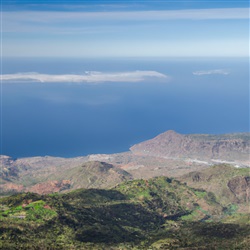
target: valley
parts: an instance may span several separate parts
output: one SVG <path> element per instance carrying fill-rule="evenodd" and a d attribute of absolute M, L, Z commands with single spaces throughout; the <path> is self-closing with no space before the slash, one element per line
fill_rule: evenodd
<path fill-rule="evenodd" d="M 9 156 L 1 156 L 0 186 L 1 194 L 28 191 L 34 192 L 42 194 L 45 193 L 58 192 L 80 188 L 108 188 L 128 179 L 146 179 L 159 176 L 178 177 L 190 172 L 202 170 L 217 164 L 228 164 L 237 168 L 250 168 L 250 162 L 249 155 L 250 149 L 250 133 L 222 135 L 182 135 L 172 131 L 168 131 L 150 140 L 135 145 L 130 148 L 130 151 L 116 154 L 98 154 L 71 158 L 53 157 L 49 156 L 41 157 L 33 157 L 13 159 Z"/>
<path fill-rule="evenodd" d="M 73 158 L 49 157 L 51 156 L 14 159 L 8 156 L 1 156 L 1 163 L 0 234 L 0 249 L 142 249 L 247 249 L 250 243 L 249 239 L 250 225 L 250 174 L 248 154 L 249 148 L 249 133 L 240 134 L 212 136 L 206 135 L 181 135 L 171 130 L 153 139 L 133 146 L 130 151 L 117 154 L 101 154 L 84 156 Z M 216 158 L 214 153 L 216 147 Z"/>

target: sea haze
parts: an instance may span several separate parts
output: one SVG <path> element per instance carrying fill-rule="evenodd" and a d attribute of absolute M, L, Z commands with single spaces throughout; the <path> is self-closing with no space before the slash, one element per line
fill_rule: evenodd
<path fill-rule="evenodd" d="M 136 58 L 116 59 L 94 59 L 18 58 L 3 58 L 3 74 L 12 74 L 28 72 L 36 72 L 42 74 L 54 74 L 58 75 L 73 74 L 81 75 L 86 71 L 113 72 L 156 71 L 169 77 L 163 78 L 151 78 L 138 82 L 109 82 L 87 83 L 56 82 L 2 81 L 2 154 L 18 157 L 45 155 L 69 157 L 98 153 L 115 153 L 129 150 L 130 146 L 141 141 L 149 139 L 167 130 L 171 129 L 183 134 L 194 133 L 207 133 L 214 134 L 238 132 L 245 132 L 249 130 L 249 67 L 247 59 L 228 58 L 224 59 L 213 58 L 207 59 L 198 58 L 180 59 L 148 58 L 140 59 Z"/>

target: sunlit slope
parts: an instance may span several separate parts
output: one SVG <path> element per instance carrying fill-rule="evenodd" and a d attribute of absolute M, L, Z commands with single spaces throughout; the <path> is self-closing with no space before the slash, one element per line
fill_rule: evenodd
<path fill-rule="evenodd" d="M 212 247 L 217 246 L 229 249 L 235 243 L 247 246 L 247 237 L 250 228 L 246 223 L 249 218 L 247 214 L 233 214 L 228 212 L 227 208 L 221 205 L 214 194 L 200 189 L 194 189 L 171 178 L 159 177 L 147 180 L 126 181 L 111 189 L 81 189 L 65 194 L 41 195 L 31 193 L 19 194 L 1 199 L 0 225 L 1 248 L 6 249 L 36 249 L 43 248 L 64 249 L 118 249 L 122 246 L 126 249 L 148 249 L 152 246 L 156 249 L 165 248 L 208 246 Z M 232 224 L 224 224 L 228 221 Z"/>

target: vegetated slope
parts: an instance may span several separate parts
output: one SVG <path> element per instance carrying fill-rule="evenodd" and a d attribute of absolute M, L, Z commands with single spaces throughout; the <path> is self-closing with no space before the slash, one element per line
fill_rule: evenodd
<path fill-rule="evenodd" d="M 30 193 L 16 195 L 0 199 L 1 208 L 0 215 L 0 248 L 5 249 L 126 249 L 166 249 L 204 247 L 211 249 L 215 248 L 232 249 L 236 245 L 242 249 L 249 245 L 249 225 L 245 223 L 236 224 L 239 218 L 245 222 L 249 215 L 240 215 L 233 223 L 225 224 L 218 220 L 228 220 L 228 216 L 222 211 L 226 210 L 217 202 L 213 193 L 208 193 L 202 190 L 191 188 L 171 178 L 159 177 L 147 181 L 141 180 L 127 181 L 110 190 L 94 189 L 81 189 L 65 194 L 41 195 Z"/>
<path fill-rule="evenodd" d="M 25 187 L 25 179 L 22 179 L 18 174 L 15 176 L 11 175 L 10 174 L 11 178 L 5 179 L 5 183 L 0 186 L 1 190 L 1 194 L 7 194 L 11 192 L 19 192 L 24 191 L 28 192 L 33 192 L 41 194 L 46 194 L 56 192 L 62 192 L 66 190 L 70 190 L 81 188 L 105 188 L 112 187 L 119 183 L 123 181 L 132 179 L 131 175 L 125 171 L 111 164 L 103 162 L 95 161 L 85 162 L 78 166 L 67 169 L 63 168 L 62 169 L 58 168 L 54 171 L 49 171 L 50 175 L 45 175 L 39 179 L 34 180 L 34 183 L 27 183 Z M 19 180 L 23 180 L 23 185 L 17 183 L 21 181 Z M 17 182 L 13 182 L 15 177 L 19 181 Z"/>
<path fill-rule="evenodd" d="M 241 209 L 245 208 L 246 210 L 250 212 L 249 208 L 250 196 L 250 170 L 247 168 L 236 168 L 232 166 L 224 164 L 216 165 L 201 171 L 196 171 L 186 174 L 178 179 L 190 186 L 196 188 L 201 188 L 209 192 L 213 192 L 216 196 L 217 200 L 219 200 L 221 204 L 225 205 L 229 205 L 233 203 L 237 204 Z"/>
<path fill-rule="evenodd" d="M 229 134 L 221 135 L 209 135 L 195 134 L 183 135 L 179 134 L 171 130 L 161 134 L 150 140 L 134 145 L 129 149 L 135 154 L 149 155 L 156 156 L 168 157 L 185 158 L 196 158 L 202 160 L 218 159 L 232 161 L 249 161 L 250 143 L 250 133 Z"/>

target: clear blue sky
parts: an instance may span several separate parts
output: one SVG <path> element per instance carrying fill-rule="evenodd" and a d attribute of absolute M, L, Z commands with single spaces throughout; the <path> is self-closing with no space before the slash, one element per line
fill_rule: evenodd
<path fill-rule="evenodd" d="M 2 21 L 2 46 L 3 56 L 47 56 L 78 57 L 151 56 L 200 56 L 249 56 L 249 0 L 239 1 L 226 0 L 222 1 L 214 0 L 206 1 L 202 0 L 190 1 L 81 1 L 49 1 L 43 0 L 39 1 L 25 0 L 14 1 L 10 0 L 2 0 L 2 11 L 1 15 Z"/>

